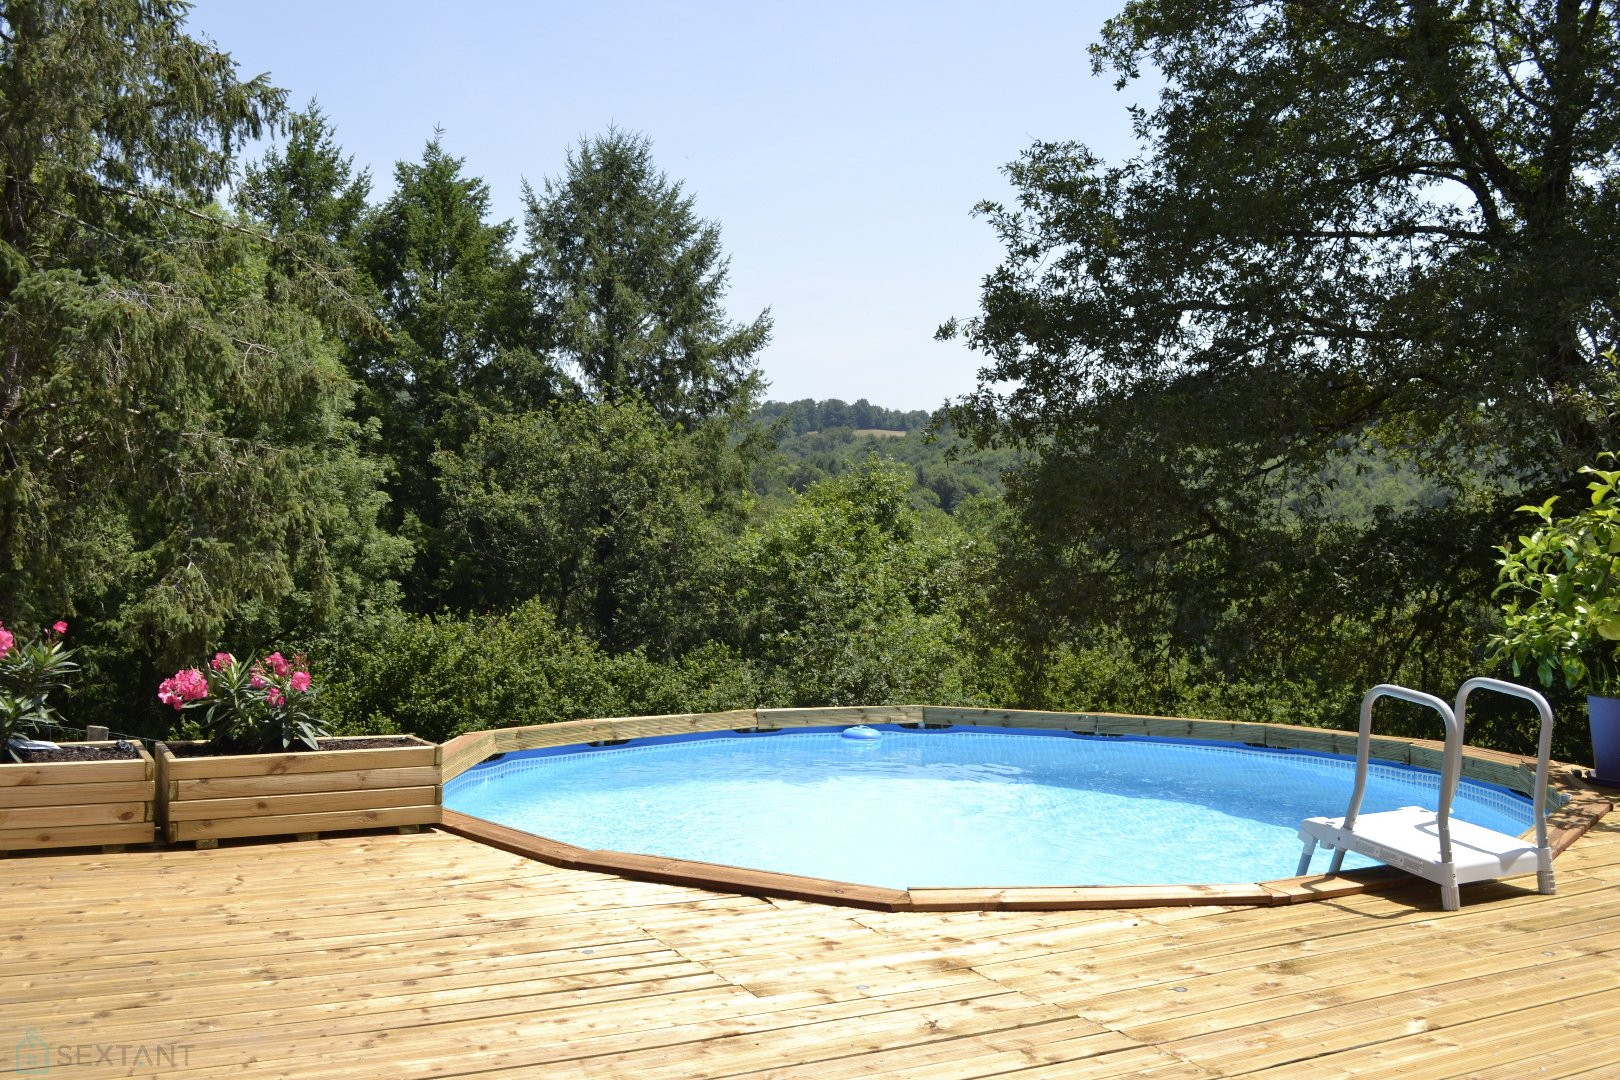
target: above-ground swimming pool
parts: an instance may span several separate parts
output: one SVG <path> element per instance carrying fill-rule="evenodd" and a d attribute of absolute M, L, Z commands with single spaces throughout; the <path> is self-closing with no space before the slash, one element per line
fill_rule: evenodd
<path fill-rule="evenodd" d="M 471 768 L 444 785 L 446 808 L 582 848 L 654 855 L 892 888 L 1195 884 L 1264 881 L 1294 876 L 1301 848 L 1296 832 L 1304 817 L 1344 814 L 1353 782 L 1355 760 L 1316 752 L 1200 741 L 997 728 L 912 729 L 886 725 L 739 734 L 730 732 L 637 739 L 625 745 L 560 747 L 510 753 Z M 1533 824 L 1530 800 L 1505 788 L 1463 779 L 1452 816 L 1501 832 L 1519 834 Z M 1439 776 L 1430 770 L 1373 762 L 1362 813 L 1437 803 Z M 1330 852 L 1319 851 L 1311 870 L 1325 870 Z M 1345 868 L 1372 864 L 1352 854 Z"/>

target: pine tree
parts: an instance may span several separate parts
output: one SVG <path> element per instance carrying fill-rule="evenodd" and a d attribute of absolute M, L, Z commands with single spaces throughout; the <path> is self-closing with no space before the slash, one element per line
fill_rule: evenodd
<path fill-rule="evenodd" d="M 257 163 L 248 166 L 235 194 L 238 208 L 280 238 L 307 233 L 338 245 L 350 240 L 366 209 L 371 183 L 368 170 L 354 173 L 352 156 L 344 157 L 335 140 L 335 131 L 314 99 L 304 111 L 290 116 L 285 147 L 268 151 Z"/>
<path fill-rule="evenodd" d="M 569 157 L 563 177 L 546 181 L 541 192 L 525 186 L 527 240 L 533 264 L 529 281 L 543 342 L 593 399 L 613 403 L 639 396 L 665 421 L 696 423 L 750 408 L 761 386 L 756 357 L 768 341 L 771 325 L 768 309 L 746 326 L 729 323 L 721 301 L 726 293 L 727 263 L 721 252 L 719 227 L 696 217 L 693 198 L 654 167 L 649 139 L 611 129 L 604 137 L 582 140 Z"/>
<path fill-rule="evenodd" d="M 353 387 L 336 358 L 336 343 L 298 297 L 319 286 L 272 273 L 267 238 L 213 204 L 241 142 L 264 135 L 283 113 L 283 95 L 262 78 L 241 82 L 229 56 L 183 33 L 184 4 L 154 0 L 5 0 L 0 5 L 0 365 L 0 612 L 21 625 L 73 614 L 102 696 L 88 705 L 131 723 L 130 707 L 151 696 L 146 676 L 234 635 L 266 635 L 325 623 L 377 591 L 401 553 L 376 530 L 378 466 L 358 453 L 349 408 Z"/>
<path fill-rule="evenodd" d="M 490 194 L 483 180 L 462 174 L 462 160 L 445 153 L 438 134 L 427 143 L 421 162 L 396 165 L 397 191 L 360 226 L 357 243 L 357 262 L 375 287 L 382 334 L 357 343 L 350 359 L 366 386 L 366 410 L 380 421 L 382 437 L 396 465 L 389 486 L 401 527 L 416 540 L 420 554 L 409 588 L 411 604 L 427 611 L 447 602 L 460 605 L 447 569 L 453 560 L 440 534 L 445 511 L 432 458 L 437 451 L 458 451 L 476 427 L 481 410 L 525 409 L 552 399 L 555 387 L 550 369 L 523 348 L 520 265 L 508 251 L 513 225 L 487 222 Z"/>

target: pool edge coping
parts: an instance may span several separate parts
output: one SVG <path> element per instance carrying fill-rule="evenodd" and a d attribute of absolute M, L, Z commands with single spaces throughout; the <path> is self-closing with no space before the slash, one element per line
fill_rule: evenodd
<path fill-rule="evenodd" d="M 1177 906 L 1277 906 L 1429 885 L 1422 879 L 1384 867 L 1256 882 L 1186 885 L 917 888 L 901 890 L 659 856 L 583 848 L 497 824 L 443 807 L 439 827 L 470 840 L 559 867 L 722 892 L 888 911 L 996 911 Z M 494 755 L 549 746 L 582 745 L 696 732 L 754 732 L 845 724 L 899 723 L 931 727 L 955 726 L 1042 728 L 1097 735 L 1144 735 L 1340 753 L 1346 739 L 1353 755 L 1356 733 L 1324 728 L 1101 713 L 1065 713 L 907 705 L 751 710 L 585 720 L 471 732 L 443 744 L 443 784 Z M 1549 815 L 1549 843 L 1556 858 L 1614 808 L 1612 798 L 1588 783 L 1579 767 L 1554 762 L 1550 786 L 1569 800 Z M 1533 771 L 1534 759 L 1471 747 L 1465 751 L 1464 775 L 1530 793 L 1512 782 Z M 1441 742 L 1375 736 L 1373 757 L 1437 769 Z M 1405 760 L 1378 753 L 1406 746 Z"/>

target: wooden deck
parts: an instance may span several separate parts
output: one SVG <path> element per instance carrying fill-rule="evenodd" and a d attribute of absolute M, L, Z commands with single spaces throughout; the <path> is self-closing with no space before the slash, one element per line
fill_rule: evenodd
<path fill-rule="evenodd" d="M 1612 815 L 1558 859 L 1559 895 L 1542 898 L 1518 883 L 1465 887 L 1461 912 L 1441 913 L 1434 886 L 1285 907 L 1033 912 L 872 912 L 642 883 L 536 863 L 442 832 L 89 855 L 37 855 L 0 860 L 0 1071 L 48 1063 L 50 1076 L 396 1078 L 483 1075 L 687 1080 L 694 1077 L 937 1078 L 1230 1078 L 1620 1077 L 1620 817 Z"/>

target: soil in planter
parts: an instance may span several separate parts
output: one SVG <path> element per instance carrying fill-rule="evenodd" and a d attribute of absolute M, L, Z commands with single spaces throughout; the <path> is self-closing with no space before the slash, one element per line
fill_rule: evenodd
<path fill-rule="evenodd" d="M 28 750 L 12 748 L 12 754 L 23 762 L 29 764 L 133 759 L 139 756 L 135 744 L 131 742 L 121 746 L 63 746 L 55 750 Z M 0 759 L 4 759 L 4 754 L 0 752 Z"/>
<path fill-rule="evenodd" d="M 309 747 L 301 742 L 295 742 L 288 747 L 268 750 L 247 750 L 209 744 L 168 744 L 169 751 L 177 758 L 205 757 L 259 753 L 277 754 L 282 753 L 312 752 Z M 376 736 L 372 737 L 336 739 L 317 739 L 321 750 L 342 750 L 410 747 L 423 745 L 409 736 Z"/>

